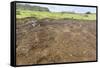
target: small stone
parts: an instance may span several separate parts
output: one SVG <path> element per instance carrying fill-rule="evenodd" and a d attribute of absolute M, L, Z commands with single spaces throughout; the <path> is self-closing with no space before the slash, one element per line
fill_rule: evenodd
<path fill-rule="evenodd" d="M 73 56 L 71 53 L 70 56 Z"/>
<path fill-rule="evenodd" d="M 85 52 L 87 51 L 83 51 L 83 54 L 87 53 Z"/>

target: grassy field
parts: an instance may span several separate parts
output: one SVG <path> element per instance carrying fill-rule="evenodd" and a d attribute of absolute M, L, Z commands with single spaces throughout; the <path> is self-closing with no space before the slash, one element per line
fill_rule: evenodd
<path fill-rule="evenodd" d="M 85 20 L 96 20 L 96 14 L 94 13 L 95 14 L 90 13 L 92 14 L 85 14 L 73 13 L 69 13 L 65 12 L 67 13 L 55 12 L 51 12 L 41 11 L 43 12 L 39 11 L 35 11 L 25 10 L 17 10 L 17 14 L 16 17 L 19 18 L 32 17 L 36 17 L 38 19 L 50 18 L 51 19 L 72 19 Z"/>

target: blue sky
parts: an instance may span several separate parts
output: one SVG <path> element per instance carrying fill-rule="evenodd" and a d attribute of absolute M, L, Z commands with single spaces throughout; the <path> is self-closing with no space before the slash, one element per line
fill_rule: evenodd
<path fill-rule="evenodd" d="M 67 12 L 65 11 L 70 12 L 83 13 L 85 13 L 89 11 L 93 13 L 96 13 L 96 8 L 94 7 L 86 7 L 74 6 L 68 6 L 56 5 L 52 5 L 40 4 L 30 4 L 28 5 L 38 6 L 50 8 L 48 9 L 52 12 Z"/>

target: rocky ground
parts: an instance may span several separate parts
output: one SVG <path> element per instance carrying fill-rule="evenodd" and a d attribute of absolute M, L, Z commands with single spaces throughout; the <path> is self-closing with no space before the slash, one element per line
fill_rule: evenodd
<path fill-rule="evenodd" d="M 18 19 L 16 23 L 16 57 L 16 61 L 17 65 L 22 65 L 39 64 L 55 63 L 70 62 L 87 61 L 95 61 L 96 59 L 96 21 L 77 20 L 69 20 L 62 19 L 62 20 L 44 19 L 39 21 L 33 18 L 27 18 L 25 19 Z M 35 25 L 34 23 L 35 21 Z"/>

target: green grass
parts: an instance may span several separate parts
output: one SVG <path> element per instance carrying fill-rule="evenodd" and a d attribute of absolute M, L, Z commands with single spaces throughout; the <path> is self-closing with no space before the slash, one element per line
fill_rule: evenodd
<path fill-rule="evenodd" d="M 96 20 L 96 14 L 86 14 L 88 15 L 84 14 L 72 13 L 67 13 L 53 12 L 45 12 L 41 11 L 43 12 L 38 11 L 34 11 L 24 10 L 16 10 L 20 12 L 15 16 L 18 18 L 32 17 L 36 17 L 38 19 L 50 18 L 53 19 L 68 19 L 66 18 L 71 19 L 85 20 Z"/>

